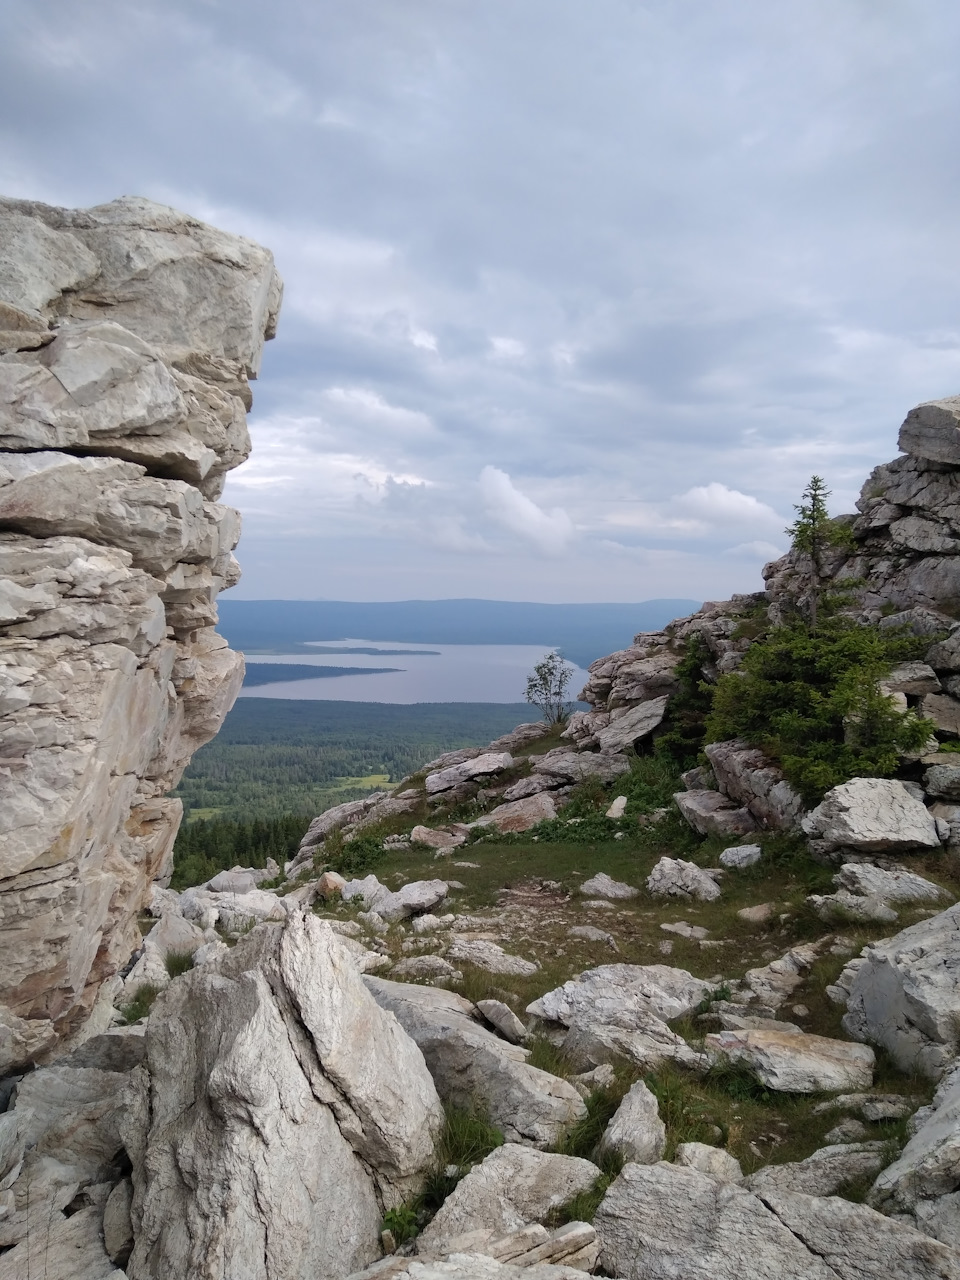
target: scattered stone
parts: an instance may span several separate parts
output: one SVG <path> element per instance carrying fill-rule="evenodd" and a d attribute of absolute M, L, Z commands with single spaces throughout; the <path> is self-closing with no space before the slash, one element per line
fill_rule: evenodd
<path fill-rule="evenodd" d="M 422 915 L 414 917 L 411 922 L 412 931 L 416 935 L 423 935 L 451 928 L 455 917 L 449 913 L 439 917 L 428 912 Z"/>
<path fill-rule="evenodd" d="M 692 925 L 685 921 L 665 922 L 660 925 L 661 930 L 692 940 L 701 940 L 708 937 L 709 932 L 705 927 Z"/>
<path fill-rule="evenodd" d="M 660 1119 L 657 1098 L 641 1080 L 632 1085 L 605 1129 L 600 1145 L 602 1149 L 618 1153 L 626 1161 L 644 1164 L 652 1164 L 661 1158 L 666 1146 L 666 1127 Z"/>
<path fill-rule="evenodd" d="M 616 881 L 604 872 L 595 875 L 581 884 L 579 892 L 584 895 L 593 898 L 601 897 L 616 900 L 628 900 L 638 896 L 639 890 L 628 884 Z"/>
<path fill-rule="evenodd" d="M 317 895 L 327 898 L 339 895 L 348 881 L 337 872 L 327 871 L 321 874 L 316 884 Z"/>
<path fill-rule="evenodd" d="M 824 1142 L 830 1145 L 863 1141 L 869 1137 L 869 1131 L 866 1126 L 856 1119 L 849 1118 L 842 1121 L 824 1135 Z"/>
<path fill-rule="evenodd" d="M 782 771 L 761 751 L 740 740 L 706 744 L 704 751 L 709 760 L 721 792 L 745 807 L 760 826 L 774 830 L 792 830 L 796 828 L 804 811 L 802 798 L 786 779 Z"/>
<path fill-rule="evenodd" d="M 450 850 L 466 843 L 467 838 L 465 834 L 430 828 L 423 825 L 416 825 L 410 833 L 410 841 L 437 850 Z"/>
<path fill-rule="evenodd" d="M 462 980 L 462 973 L 442 957 L 433 955 L 406 957 L 391 968 L 391 975 L 402 980 L 417 979 L 451 982 Z M 388 965 L 390 960 L 382 957 Z"/>
<path fill-rule="evenodd" d="M 503 1035 L 505 1039 L 514 1044 L 521 1044 L 527 1039 L 527 1032 L 525 1026 L 512 1010 L 503 1001 L 495 999 L 485 999 L 477 1002 L 477 1008 L 487 1022 Z"/>
<path fill-rule="evenodd" d="M 739 1183 L 743 1177 L 742 1169 L 738 1160 L 731 1154 L 723 1149 L 698 1142 L 688 1142 L 678 1144 L 674 1158 L 674 1163 L 682 1167 L 693 1168 L 722 1182 L 731 1183 Z"/>
<path fill-rule="evenodd" d="M 838 1145 L 829 1145 L 819 1149 L 802 1161 L 771 1165 L 759 1170 L 745 1179 L 745 1187 L 762 1195 L 768 1191 L 801 1193 L 816 1196 L 831 1196 L 837 1194 L 845 1184 L 874 1176 L 883 1166 L 886 1155 L 884 1142 L 848 1143 L 844 1141 Z"/>
<path fill-rule="evenodd" d="M 133 1277 L 192 1274 L 197 1256 L 221 1275 L 247 1275 L 252 1238 L 244 1225 L 257 1223 L 258 1276 L 274 1280 L 298 1273 L 335 1278 L 376 1258 L 383 1202 L 395 1203 L 416 1189 L 430 1164 L 444 1113 L 420 1053 L 395 1020 L 377 1007 L 331 928 L 312 915 L 296 915 L 284 927 L 264 926 L 245 938 L 217 964 L 184 975 L 162 995 L 153 1009 L 147 1043 L 150 1078 L 139 1101 L 129 1096 L 124 1107 L 127 1149 L 144 1153 L 133 1169 L 136 1242 L 128 1269 Z M 229 1198 L 212 1213 L 210 1194 Z M 236 1227 L 225 1232 L 222 1211 Z M 303 1175 L 291 1180 L 292 1166 Z"/>
<path fill-rule="evenodd" d="M 574 926 L 567 930 L 567 938 L 601 943 L 605 944 L 615 951 L 619 951 L 618 945 L 612 934 L 592 926 Z"/>
<path fill-rule="evenodd" d="M 526 1012 L 546 1022 L 557 1022 L 570 1026 L 579 1021 L 604 1022 L 630 1029 L 634 1016 L 652 1014 L 664 1020 L 672 1020 L 691 1012 L 711 990 L 710 983 L 694 977 L 685 970 L 662 965 L 609 964 L 588 970 L 531 1003 Z"/>
<path fill-rule="evenodd" d="M 745 994 L 751 1001 L 775 1011 L 786 1001 L 803 981 L 804 977 L 816 960 L 824 940 L 818 943 L 804 944 L 792 948 L 783 955 L 763 967 L 747 970 L 744 978 Z"/>
<path fill-rule="evenodd" d="M 605 1062 L 589 1071 L 571 1077 L 570 1081 L 584 1099 L 599 1090 L 607 1090 L 613 1086 L 616 1078 L 613 1066 Z"/>
<path fill-rule="evenodd" d="M 902 782 L 893 779 L 855 778 L 828 791 L 821 803 L 802 820 L 803 831 L 831 849 L 849 849 L 861 852 L 899 853 L 941 847 L 935 821 L 921 802 L 914 797 Z"/>
<path fill-rule="evenodd" d="M 722 866 L 740 869 L 754 865 L 761 860 L 762 852 L 762 847 L 756 844 L 733 846 L 722 851 L 720 855 L 719 860 Z"/>
<path fill-rule="evenodd" d="M 574 752 L 561 747 L 533 759 L 532 768 L 533 773 L 553 778 L 562 783 L 577 783 L 588 777 L 596 777 L 604 783 L 610 783 L 630 770 L 630 763 L 624 755 L 604 751 L 598 752 Z"/>
<path fill-rule="evenodd" d="M 584 908 L 592 910 L 615 910 L 614 904 L 606 900 L 600 899 L 591 899 L 586 901 L 582 904 Z"/>
<path fill-rule="evenodd" d="M 663 856 L 656 865 L 646 881 L 648 891 L 653 895 L 659 897 L 677 897 L 702 901 L 712 901 L 720 897 L 720 888 L 714 879 L 704 870 L 692 863 Z"/>
<path fill-rule="evenodd" d="M 624 816 L 627 803 L 627 797 L 622 795 L 616 797 L 606 811 L 605 816 L 610 819 L 617 820 Z"/>
<path fill-rule="evenodd" d="M 508 1142 L 489 1155 L 462 1179 L 418 1238 L 418 1251 L 422 1253 L 440 1252 L 457 1237 L 469 1231 L 484 1230 L 503 1235 L 547 1218 L 550 1213 L 577 1195 L 590 1189 L 599 1174 L 597 1167 L 588 1161 L 579 1158 L 546 1153 Z"/>
<path fill-rule="evenodd" d="M 256 881 L 251 874 L 245 871 L 236 872 L 232 871 L 221 871 L 205 884 L 199 887 L 205 888 L 212 892 L 221 893 L 246 894 L 257 887 Z"/>
<path fill-rule="evenodd" d="M 763 924 L 769 922 L 776 913 L 776 906 L 772 903 L 763 903 L 755 906 L 739 909 L 737 913 L 737 917 L 753 924 Z"/>
<path fill-rule="evenodd" d="M 885 901 L 876 895 L 859 896 L 842 889 L 831 895 L 811 895 L 806 899 L 817 916 L 826 923 L 838 921 L 855 921 L 885 923 L 895 922 L 898 918 L 898 913 L 888 906 Z"/>
<path fill-rule="evenodd" d="M 865 1046 L 802 1033 L 757 1030 L 715 1032 L 705 1037 L 705 1048 L 712 1061 L 729 1060 L 746 1064 L 763 1085 L 773 1090 L 788 1093 L 810 1093 L 869 1087 L 873 1079 L 874 1053 Z"/>

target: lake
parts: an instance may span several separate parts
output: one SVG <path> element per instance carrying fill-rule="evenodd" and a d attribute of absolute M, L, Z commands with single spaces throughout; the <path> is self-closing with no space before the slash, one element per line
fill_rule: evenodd
<path fill-rule="evenodd" d="M 249 654 L 251 664 L 274 664 L 279 668 L 276 682 L 242 688 L 241 697 L 377 702 L 401 704 L 455 702 L 514 703 L 523 701 L 527 678 L 546 652 L 542 646 L 520 645 L 412 644 L 379 640 L 347 639 L 337 642 L 317 641 L 318 656 L 302 652 L 295 655 Z M 282 665 L 365 668 L 401 668 L 375 674 L 283 680 Z M 585 670 L 574 666 L 568 693 L 574 700 L 588 677 Z"/>

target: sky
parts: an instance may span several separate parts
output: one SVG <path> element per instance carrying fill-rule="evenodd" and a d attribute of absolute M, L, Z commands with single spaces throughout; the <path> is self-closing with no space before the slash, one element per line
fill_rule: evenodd
<path fill-rule="evenodd" d="M 949 0 L 368 0 L 4 0 L 0 7 L 0 193 L 78 207 L 138 193 L 270 246 L 287 285 L 278 338 L 267 347 L 251 417 L 252 459 L 230 477 L 225 498 L 244 513 L 239 596 L 366 600 L 468 596 L 545 602 L 709 598 L 762 588 L 761 566 L 787 548 L 784 529 L 812 472 L 826 477 L 834 512 L 850 511 L 870 468 L 895 456 L 898 426 L 912 404 L 960 392 L 960 75 L 960 6 Z"/>

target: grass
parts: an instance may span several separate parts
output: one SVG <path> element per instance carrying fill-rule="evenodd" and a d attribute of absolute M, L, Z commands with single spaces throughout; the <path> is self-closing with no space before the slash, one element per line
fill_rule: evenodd
<path fill-rule="evenodd" d="M 121 1009 L 121 1014 L 124 1024 L 132 1025 L 148 1015 L 156 999 L 160 993 L 160 988 L 154 984 L 150 983 L 141 986 L 135 997 Z"/>
<path fill-rule="evenodd" d="M 398 1245 L 419 1233 L 434 1216 L 449 1195 L 470 1170 L 504 1142 L 503 1133 L 490 1123 L 482 1107 L 478 1104 L 466 1109 L 447 1104 L 444 1109 L 445 1115 L 444 1125 L 436 1146 L 434 1163 L 418 1195 L 387 1212 L 383 1221 L 383 1229 L 391 1231 Z"/>
<path fill-rule="evenodd" d="M 173 979 L 193 969 L 193 957 L 191 952 L 169 952 L 165 959 L 165 965 L 168 975 Z"/>

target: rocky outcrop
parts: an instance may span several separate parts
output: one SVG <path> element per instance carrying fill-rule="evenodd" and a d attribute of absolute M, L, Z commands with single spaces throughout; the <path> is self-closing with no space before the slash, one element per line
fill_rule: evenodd
<path fill-rule="evenodd" d="M 243 1276 L 255 1280 L 287 1280 L 292 1276 L 338 1277 L 377 1258 L 381 1214 L 416 1189 L 430 1164 L 443 1118 L 439 1099 L 420 1052 L 392 1016 L 378 1008 L 332 929 L 314 917 L 297 915 L 283 926 L 262 925 L 219 960 L 183 976 L 159 998 L 147 1035 L 147 1061 L 128 1100 L 124 1137 L 134 1163 L 132 1217 L 136 1241 L 127 1272 L 133 1280 L 153 1280 L 160 1275 Z"/>
<path fill-rule="evenodd" d="M 264 340 L 274 334 L 281 286 L 268 250 L 149 201 L 127 198 L 90 210 L 65 210 L 25 201 L 0 200 L 0 1074 L 54 1052 L 64 1041 L 102 1025 L 121 969 L 140 941 L 136 920 L 154 881 L 168 874 L 180 803 L 166 798 L 195 750 L 216 733 L 242 682 L 242 661 L 215 632 L 217 593 L 235 582 L 239 516 L 218 502 L 225 474 L 250 452 L 245 415 Z"/>

